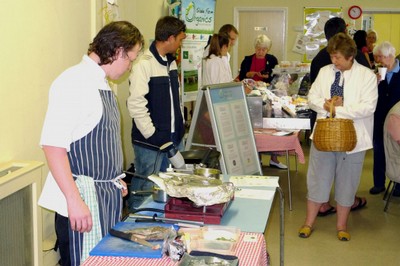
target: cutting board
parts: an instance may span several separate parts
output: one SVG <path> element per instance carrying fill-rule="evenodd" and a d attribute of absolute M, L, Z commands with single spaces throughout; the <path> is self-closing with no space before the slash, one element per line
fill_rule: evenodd
<path fill-rule="evenodd" d="M 163 240 L 159 241 L 150 241 L 154 245 L 159 244 L 161 248 L 153 251 L 150 247 L 143 246 L 134 242 L 127 240 L 122 239 L 112 236 L 108 233 L 89 253 L 89 255 L 94 256 L 122 256 L 127 257 L 150 258 L 161 258 L 163 254 L 162 255 L 163 244 Z M 141 222 L 137 223 L 133 222 L 118 222 L 113 228 L 117 230 L 124 231 L 131 230 L 135 228 L 151 227 L 156 226 L 168 227 L 174 226 L 175 230 L 179 230 L 177 226 L 169 224 L 157 223 L 147 223 Z"/>

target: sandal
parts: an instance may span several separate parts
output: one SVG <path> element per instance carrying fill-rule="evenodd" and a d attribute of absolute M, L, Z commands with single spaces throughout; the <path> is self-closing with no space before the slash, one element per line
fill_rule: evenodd
<path fill-rule="evenodd" d="M 304 238 L 308 238 L 311 234 L 313 230 L 312 226 L 304 225 L 299 229 L 298 233 L 299 237 Z"/>
<path fill-rule="evenodd" d="M 317 216 L 322 217 L 332 214 L 336 213 L 336 208 L 331 206 L 330 208 L 323 212 L 319 211 L 318 212 Z"/>
<path fill-rule="evenodd" d="M 354 204 L 351 207 L 351 211 L 353 211 L 361 209 L 366 206 L 367 202 L 366 198 L 357 197 L 356 195 L 355 200 Z"/>
<path fill-rule="evenodd" d="M 350 234 L 346 231 L 342 230 L 340 230 L 337 232 L 337 236 L 340 241 L 349 241 L 351 238 Z"/>

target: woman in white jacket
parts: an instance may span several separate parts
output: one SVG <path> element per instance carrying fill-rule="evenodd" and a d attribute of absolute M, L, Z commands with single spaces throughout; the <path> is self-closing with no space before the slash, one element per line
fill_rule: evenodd
<path fill-rule="evenodd" d="M 227 56 L 229 47 L 229 35 L 223 33 L 219 34 L 214 34 L 211 39 L 208 56 L 204 58 L 203 65 L 203 69 L 202 84 L 207 85 L 231 82 L 233 81 L 231 70 L 228 60 Z"/>
<path fill-rule="evenodd" d="M 357 50 L 355 43 L 349 36 L 343 33 L 338 33 L 329 40 L 327 50 L 330 55 L 333 64 L 325 66 L 320 70 L 316 80 L 311 87 L 308 98 L 310 108 L 317 112 L 317 118 L 325 118 L 329 113 L 330 103 L 334 102 L 333 116 L 353 120 L 357 136 L 357 146 L 350 152 L 325 152 L 317 150 L 312 143 L 307 176 L 308 199 L 307 204 L 307 214 L 304 224 L 299 230 L 299 237 L 308 238 L 312 233 L 317 214 L 321 204 L 328 201 L 333 182 L 335 186 L 335 199 L 337 203 L 337 219 L 336 226 L 338 239 L 344 241 L 350 240 L 350 235 L 347 230 L 347 221 L 360 180 L 366 150 L 373 148 L 372 147 L 373 117 L 377 101 L 377 80 L 375 74 L 369 69 L 359 64 L 354 60 Z"/>

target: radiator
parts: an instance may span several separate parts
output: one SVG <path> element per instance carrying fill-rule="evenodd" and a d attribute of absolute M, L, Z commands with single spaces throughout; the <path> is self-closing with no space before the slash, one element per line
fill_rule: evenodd
<path fill-rule="evenodd" d="M 26 266 L 31 265 L 37 266 L 42 265 L 42 227 L 40 210 L 37 204 L 38 195 L 41 187 L 41 167 L 44 163 L 36 162 L 10 162 L 12 163 L 0 164 L 0 252 L 0 265 Z"/>

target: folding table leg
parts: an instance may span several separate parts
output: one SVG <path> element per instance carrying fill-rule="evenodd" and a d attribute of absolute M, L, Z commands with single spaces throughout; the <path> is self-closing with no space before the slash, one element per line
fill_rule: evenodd
<path fill-rule="evenodd" d="M 291 186 L 290 169 L 289 151 L 290 150 L 286 150 L 286 155 L 287 171 L 288 184 L 289 198 L 289 210 L 292 211 L 292 197 Z"/>
<path fill-rule="evenodd" d="M 281 188 L 279 187 L 278 187 L 275 189 L 279 192 L 280 200 L 280 266 L 283 266 L 284 264 L 284 194 Z"/>

